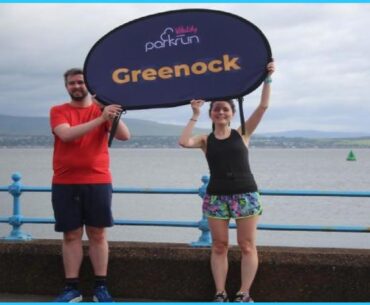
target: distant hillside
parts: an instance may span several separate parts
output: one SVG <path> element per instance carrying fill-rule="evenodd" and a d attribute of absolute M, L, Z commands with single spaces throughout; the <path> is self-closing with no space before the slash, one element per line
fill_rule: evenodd
<path fill-rule="evenodd" d="M 50 134 L 48 118 L 42 117 L 18 117 L 14 116 L 0 115 L 0 134 L 3 135 L 46 135 Z"/>
<path fill-rule="evenodd" d="M 370 148 L 370 136 L 364 137 L 363 134 L 347 133 L 337 133 L 313 131 L 287 131 L 285 132 L 258 134 L 251 138 L 251 147 L 272 148 Z M 0 115 L 0 148 L 13 147 L 52 147 L 54 139 L 50 132 L 49 121 L 48 117 L 21 117 Z M 179 148 L 178 142 L 178 138 L 184 126 L 165 124 L 145 120 L 124 118 L 129 127 L 133 137 L 128 142 L 113 141 L 113 147 L 138 148 Z M 194 133 L 209 133 L 210 130 L 204 129 L 196 129 Z"/>
<path fill-rule="evenodd" d="M 45 117 L 22 117 L 3 115 L 0 114 L 0 135 L 5 136 L 50 136 L 49 118 Z M 274 132 L 270 133 L 256 134 L 256 137 L 274 138 L 281 138 L 281 140 L 298 138 L 307 139 L 345 139 L 366 138 L 370 138 L 370 133 L 340 132 L 331 132 L 308 130 L 292 130 L 294 131 Z M 164 124 L 146 120 L 125 118 L 125 121 L 129 127 L 132 135 L 137 136 L 179 136 L 184 126 Z M 195 128 L 195 133 L 208 133 L 211 131 L 207 129 L 199 129 Z"/>
<path fill-rule="evenodd" d="M 329 139 L 338 138 L 351 138 L 370 137 L 370 133 L 360 132 L 333 132 L 325 131 L 305 130 L 291 130 L 293 131 L 274 132 L 259 134 L 260 136 L 269 137 L 275 137 L 296 138 L 300 138 L 321 139 Z"/>
<path fill-rule="evenodd" d="M 34 136 L 50 135 L 49 117 L 20 117 L 4 115 L 0 115 L 0 135 L 30 135 Z M 136 119 L 132 119 L 126 118 L 125 121 L 129 127 L 132 134 L 136 136 L 179 136 L 184 126 L 171 125 L 169 124 L 163 124 L 151 121 Z M 199 129 L 195 128 L 195 133 L 207 133 L 210 131 L 206 129 Z"/>

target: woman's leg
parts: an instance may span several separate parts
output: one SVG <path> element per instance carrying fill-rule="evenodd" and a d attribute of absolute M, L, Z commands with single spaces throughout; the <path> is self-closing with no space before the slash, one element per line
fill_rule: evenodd
<path fill-rule="evenodd" d="M 225 291 L 225 286 L 228 269 L 228 260 L 227 256 L 228 252 L 228 230 L 229 220 L 212 218 L 208 218 L 208 222 L 212 237 L 211 265 L 211 268 L 216 288 L 216 293 L 219 293 Z"/>
<path fill-rule="evenodd" d="M 256 245 L 256 239 L 258 216 L 247 217 L 249 218 L 236 219 L 237 229 L 237 237 L 238 243 L 242 253 L 241 268 L 241 285 L 240 292 L 249 292 L 251 286 L 255 277 L 257 271 L 258 265 L 258 257 Z"/>

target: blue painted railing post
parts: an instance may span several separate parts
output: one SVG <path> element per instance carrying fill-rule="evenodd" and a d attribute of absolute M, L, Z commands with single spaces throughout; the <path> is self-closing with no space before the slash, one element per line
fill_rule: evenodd
<path fill-rule="evenodd" d="M 202 218 L 198 223 L 199 225 L 198 227 L 200 231 L 201 229 L 201 235 L 198 240 L 199 241 L 193 242 L 191 244 L 191 246 L 196 247 L 207 247 L 211 246 L 211 240 L 209 227 L 207 218 L 206 218 L 203 213 Z M 199 189 L 199 191 L 198 195 L 203 199 L 206 193 L 206 189 L 209 181 L 209 177 L 208 176 L 204 176 L 200 179 L 203 183 L 203 184 Z"/>
<path fill-rule="evenodd" d="M 12 178 L 13 182 L 8 188 L 8 192 L 13 196 L 13 215 L 9 219 L 8 223 L 14 227 L 7 237 L 4 237 L 5 240 L 10 241 L 22 241 L 31 240 L 32 238 L 31 234 L 24 233 L 21 229 L 23 216 L 21 215 L 20 196 L 22 192 L 22 185 L 20 181 L 22 177 L 20 173 L 14 173 L 11 178 Z"/>

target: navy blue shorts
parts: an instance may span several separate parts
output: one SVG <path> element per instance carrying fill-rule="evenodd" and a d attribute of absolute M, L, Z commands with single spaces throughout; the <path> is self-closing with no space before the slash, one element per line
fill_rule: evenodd
<path fill-rule="evenodd" d="M 113 220 L 111 208 L 112 196 L 112 184 L 52 184 L 52 203 L 54 212 L 54 216 L 56 221 L 55 226 L 55 231 L 60 232 L 66 232 L 77 229 L 85 225 L 95 227 L 109 227 L 113 226 Z"/>

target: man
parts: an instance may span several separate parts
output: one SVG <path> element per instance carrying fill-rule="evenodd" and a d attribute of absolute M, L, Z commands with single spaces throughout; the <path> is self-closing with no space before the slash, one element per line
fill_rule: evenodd
<path fill-rule="evenodd" d="M 82 238 L 85 229 L 89 242 L 89 255 L 95 276 L 95 284 L 92 298 L 96 302 L 112 302 L 112 298 L 108 292 L 106 283 L 108 260 L 108 244 L 106 234 L 106 227 L 114 226 L 111 209 L 112 187 L 112 181 L 109 166 L 108 135 L 113 119 L 121 112 L 121 105 L 110 105 L 102 108 L 87 91 L 82 70 L 73 68 L 65 72 L 64 79 L 66 88 L 71 98 L 70 102 L 50 108 L 50 123 L 54 138 L 53 168 L 54 172 L 52 184 L 52 201 L 56 223 L 54 228 L 58 232 L 63 232 L 62 252 L 65 275 L 65 287 L 62 293 L 56 298 L 55 302 L 78 302 L 82 300 L 82 296 L 78 289 L 79 272 L 83 257 Z M 118 140 L 126 140 L 130 139 L 130 133 L 126 125 L 120 120 L 115 136 Z"/>

